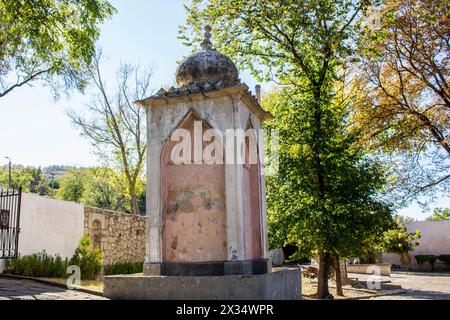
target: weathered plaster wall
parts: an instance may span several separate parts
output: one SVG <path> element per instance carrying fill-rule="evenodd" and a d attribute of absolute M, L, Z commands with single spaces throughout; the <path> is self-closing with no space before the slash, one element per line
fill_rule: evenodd
<path fill-rule="evenodd" d="M 261 224 L 260 193 L 260 184 L 259 180 L 260 176 L 259 171 L 259 159 L 251 157 L 252 153 L 256 152 L 257 144 L 257 139 L 251 131 L 250 133 L 246 139 L 245 144 L 245 163 L 243 166 L 243 176 L 244 218 L 244 227 L 245 253 L 246 259 L 261 259 L 263 255 L 262 253 Z M 250 122 L 246 129 L 252 129 Z"/>
<path fill-rule="evenodd" d="M 170 138 L 171 134 L 188 114 L 193 112 L 201 119 L 215 129 L 219 130 L 225 138 L 226 129 L 233 128 L 234 115 L 233 110 L 233 98 L 229 96 L 220 97 L 202 100 L 184 101 L 168 106 L 168 105 L 153 106 L 147 109 L 148 146 L 147 165 L 147 188 L 153 192 L 147 192 L 147 212 L 149 213 L 148 234 L 148 241 L 154 245 L 148 247 L 148 263 L 157 263 L 163 261 L 163 240 L 161 236 L 164 227 L 162 215 L 164 202 L 160 183 L 164 176 L 161 171 L 161 165 L 160 160 L 163 147 Z M 235 248 L 241 246 L 244 241 L 237 240 L 227 243 L 227 256 L 231 256 L 233 252 L 241 252 Z M 236 216 L 236 211 L 230 211 L 234 204 L 229 203 L 230 199 L 226 199 L 227 220 L 230 224 L 230 213 Z M 225 183 L 225 188 L 231 188 L 233 182 L 227 177 Z M 228 235 L 231 232 L 236 233 L 235 229 L 227 228 L 227 240 L 231 238 Z M 225 165 L 225 171 L 233 169 L 229 165 Z M 234 239 L 240 238 L 243 234 L 235 234 Z"/>
<path fill-rule="evenodd" d="M 145 260 L 146 244 L 146 217 L 139 216 L 115 212 L 98 208 L 84 207 L 84 234 L 89 235 L 93 241 L 94 245 L 99 246 L 104 255 L 103 265 L 107 265 L 116 262 L 134 261 L 137 262 Z"/>
<path fill-rule="evenodd" d="M 227 260 L 226 221 L 224 164 L 173 164 L 171 157 L 172 151 L 175 144 L 169 141 L 164 148 L 161 159 L 162 185 L 162 213 L 163 237 L 162 244 L 164 261 L 177 262 L 222 261 Z M 190 114 L 178 127 L 188 130 L 194 139 L 194 121 L 201 121 L 194 114 Z M 201 134 L 208 128 L 207 124 L 203 123 Z M 194 154 L 194 143 L 191 143 L 190 153 Z M 191 156 L 192 162 L 195 156 Z"/>
<path fill-rule="evenodd" d="M 52 255 L 57 254 L 64 258 L 72 256 L 76 247 L 83 234 L 83 227 L 84 211 L 82 205 L 72 202 L 50 199 L 30 193 L 22 193 L 22 203 L 20 220 L 19 253 L 21 255 L 33 254 L 43 250 Z"/>
<path fill-rule="evenodd" d="M 408 232 L 415 232 L 415 230 L 420 230 L 421 234 L 420 245 L 410 252 L 411 262 L 411 268 L 415 269 L 419 267 L 414 257 L 416 255 L 435 255 L 450 254 L 450 220 L 444 221 L 418 221 L 406 224 Z M 389 254 L 383 253 L 383 262 L 392 264 L 401 265 L 400 259 L 397 254 Z M 444 267 L 438 260 L 435 265 L 438 269 Z"/>
<path fill-rule="evenodd" d="M 249 95 L 244 87 L 232 87 L 195 96 L 179 97 L 169 100 L 163 100 L 147 105 L 148 150 L 147 159 L 147 188 L 152 191 L 147 193 L 147 210 L 149 214 L 148 233 L 148 242 L 153 244 L 147 248 L 147 265 L 156 264 L 164 261 L 164 242 L 168 242 L 162 238 L 164 227 L 164 197 L 162 193 L 161 182 L 166 176 L 162 168 L 160 160 L 163 147 L 170 138 L 171 134 L 188 114 L 192 112 L 215 129 L 220 131 L 225 139 L 227 129 L 245 129 L 250 119 L 255 130 L 261 128 L 261 122 L 244 101 Z M 245 244 L 244 199 L 243 195 L 245 186 L 244 179 L 244 170 L 243 165 L 225 164 L 225 187 L 226 231 L 227 249 L 226 254 L 227 260 L 243 260 L 254 254 L 246 254 L 246 250 L 251 251 Z M 262 236 L 259 246 L 263 258 L 267 258 L 267 249 L 264 183 L 262 178 L 259 174 L 260 189 L 254 187 L 255 183 L 250 187 L 257 192 L 262 200 L 260 211 L 260 219 L 259 223 Z M 225 150 L 225 158 L 230 154 L 234 157 L 234 150 Z"/>

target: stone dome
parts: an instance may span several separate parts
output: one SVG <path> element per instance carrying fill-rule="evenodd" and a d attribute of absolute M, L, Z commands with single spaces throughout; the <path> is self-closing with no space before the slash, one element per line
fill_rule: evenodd
<path fill-rule="evenodd" d="M 176 75 L 176 81 L 179 86 L 185 86 L 197 83 L 206 82 L 216 82 L 221 81 L 226 84 L 233 84 L 239 81 L 237 66 L 226 56 L 218 52 L 212 48 L 212 44 L 210 40 L 211 34 L 211 27 L 207 26 L 205 29 L 205 38 L 202 44 L 202 49 L 182 61 L 177 68 Z"/>

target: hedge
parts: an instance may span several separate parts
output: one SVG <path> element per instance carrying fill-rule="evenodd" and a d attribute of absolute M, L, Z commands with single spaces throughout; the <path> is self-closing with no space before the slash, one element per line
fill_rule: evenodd
<path fill-rule="evenodd" d="M 427 262 L 430 263 L 432 270 L 434 270 L 434 265 L 436 261 L 438 258 L 438 256 L 434 255 L 416 255 L 415 258 L 418 264 L 421 265 Z"/>
<path fill-rule="evenodd" d="M 143 273 L 143 267 L 144 261 L 136 262 L 127 261 L 125 262 L 120 262 L 109 265 L 104 266 L 104 274 L 107 275 L 130 274 Z"/>
<path fill-rule="evenodd" d="M 440 261 L 445 263 L 446 265 L 446 267 L 449 271 L 450 269 L 450 254 L 446 254 L 448 255 L 440 255 L 438 256 L 438 260 L 440 260 Z"/>
<path fill-rule="evenodd" d="M 6 269 L 6 271 L 13 274 L 34 277 L 59 278 L 64 278 L 67 276 L 66 273 L 67 268 L 69 265 L 69 261 L 67 258 L 63 260 L 59 255 L 53 256 L 49 255 L 44 251 L 30 255 L 26 255 L 17 259 L 13 260 L 9 260 Z"/>
<path fill-rule="evenodd" d="M 70 275 L 67 272 L 67 268 L 71 265 L 76 265 L 80 267 L 81 275 L 81 279 L 95 279 L 100 273 L 102 265 L 102 254 L 98 248 L 92 248 L 90 237 L 83 236 L 79 243 L 78 247 L 76 248 L 75 253 L 71 259 L 67 258 L 63 259 L 58 255 L 53 256 L 48 254 L 44 251 L 29 255 L 21 256 L 14 260 L 9 260 L 7 266 L 6 271 L 13 274 L 34 277 L 57 278 L 66 278 Z"/>

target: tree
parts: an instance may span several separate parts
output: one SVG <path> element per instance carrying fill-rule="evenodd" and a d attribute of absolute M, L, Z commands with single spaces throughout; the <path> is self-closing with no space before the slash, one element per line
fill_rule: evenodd
<path fill-rule="evenodd" d="M 88 73 L 88 77 L 92 81 L 97 92 L 94 98 L 87 107 L 90 116 L 86 117 L 73 111 L 69 111 L 68 115 L 76 127 L 80 129 L 82 135 L 89 140 L 94 150 L 100 158 L 106 160 L 108 164 L 117 165 L 126 178 L 127 188 L 131 201 L 133 214 L 140 214 L 137 196 L 137 185 L 142 172 L 147 147 L 145 133 L 145 110 L 136 105 L 134 101 L 143 99 L 150 96 L 150 79 L 152 75 L 151 70 L 143 71 L 137 66 L 123 64 L 117 74 L 117 87 L 114 96 L 109 92 L 102 76 L 100 67 L 101 57 L 101 51 L 93 61 L 93 70 Z"/>
<path fill-rule="evenodd" d="M 401 263 L 407 266 L 409 266 L 411 258 L 410 260 L 409 252 L 421 243 L 417 239 L 421 238 L 421 234 L 419 230 L 417 230 L 413 233 L 408 233 L 407 229 L 401 217 L 396 216 L 396 227 L 389 230 L 385 232 L 383 242 L 383 247 L 386 252 L 393 253 L 397 253 L 400 257 Z"/>
<path fill-rule="evenodd" d="M 372 161 L 357 144 L 358 137 L 348 131 L 348 112 L 343 104 L 331 104 L 323 111 L 327 126 L 323 129 L 329 140 L 322 145 L 322 150 L 327 156 L 323 158 L 325 214 L 317 209 L 316 198 L 315 159 L 312 151 L 313 119 L 307 106 L 311 104 L 311 99 L 301 93 L 295 93 L 303 86 L 299 84 L 289 89 L 285 88 L 264 98 L 263 106 L 274 114 L 275 120 L 269 125 L 271 130 L 278 129 L 280 141 L 279 160 L 279 171 L 274 175 L 267 178 L 267 189 L 269 232 L 271 247 L 278 247 L 294 243 L 299 249 L 298 256 L 308 257 L 325 250 L 329 255 L 330 262 L 335 268 L 338 294 L 343 295 L 339 260 L 360 255 L 366 250 L 367 242 L 381 242 L 384 232 L 392 225 L 391 210 L 388 204 L 378 199 L 385 183 L 384 170 L 380 165 Z M 323 269 L 323 261 L 319 260 L 320 265 Z"/>
<path fill-rule="evenodd" d="M 60 186 L 56 194 L 58 198 L 68 201 L 80 202 L 83 197 L 84 191 L 85 193 L 86 183 L 85 179 L 86 175 L 83 169 L 71 169 L 65 173 L 59 180 L 59 184 Z"/>
<path fill-rule="evenodd" d="M 330 108 L 334 81 L 338 77 L 337 70 L 345 61 L 350 52 L 357 25 L 356 23 L 365 5 L 365 1 L 344 0 L 330 1 L 319 0 L 301 1 L 215 0 L 191 0 L 185 8 L 188 12 L 187 25 L 180 28 L 180 38 L 188 44 L 200 41 L 200 27 L 210 23 L 214 30 L 217 49 L 229 55 L 243 67 L 252 70 L 259 78 L 276 81 L 282 84 L 301 85 L 298 89 L 307 96 L 308 102 L 299 106 L 306 111 L 308 119 L 308 148 L 299 152 L 306 151 L 311 158 L 308 187 L 294 192 L 298 198 L 302 191 L 315 195 L 310 200 L 312 210 L 309 215 L 314 220 L 317 227 L 315 232 L 320 258 L 318 298 L 329 297 L 328 282 L 328 271 L 330 267 L 330 246 L 334 240 L 334 231 L 326 226 L 333 215 L 328 205 L 331 200 L 326 197 L 328 178 L 325 162 L 328 157 L 332 158 L 327 149 L 329 145 L 326 127 L 329 121 L 328 114 L 333 113 Z M 196 35 L 193 40 L 188 37 L 191 33 Z M 294 166 L 304 166 L 298 161 Z M 293 207 L 291 212 L 299 212 Z M 288 200 L 293 195 L 286 195 Z M 297 223 L 297 232 L 300 227 Z"/>
<path fill-rule="evenodd" d="M 122 175 L 115 173 L 112 169 L 106 168 L 91 168 L 86 170 L 85 190 L 83 194 L 82 201 L 86 205 L 119 212 L 132 212 L 132 208 L 130 202 L 130 198 L 126 186 L 127 184 L 126 179 L 122 173 Z M 137 194 L 141 195 L 142 181 L 138 181 Z"/>
<path fill-rule="evenodd" d="M 0 0 L 0 97 L 4 96 L 17 88 L 41 80 L 55 89 L 62 87 L 69 89 L 75 88 L 82 89 L 86 83 L 84 75 L 90 63 L 95 51 L 95 42 L 99 35 L 99 24 L 111 17 L 115 10 L 106 0 L 57 0 L 53 1 L 35 0 L 22 0 L 18 1 Z"/>
<path fill-rule="evenodd" d="M 388 154 L 400 157 L 398 184 L 406 191 L 406 195 L 413 198 L 425 192 L 430 193 L 434 190 L 448 191 L 450 178 L 450 83 L 450 47 L 448 41 L 450 34 L 450 3 L 446 1 L 420 0 L 388 0 L 381 8 L 382 23 L 379 30 L 367 30 L 360 42 L 360 61 L 355 73 L 354 85 L 358 97 L 354 104 L 355 109 L 354 120 L 357 124 L 357 129 L 363 131 L 365 143 L 374 150 L 380 150 Z"/>
<path fill-rule="evenodd" d="M 72 169 L 63 174 L 58 180 L 60 187 L 57 192 L 57 197 L 64 200 L 79 202 L 85 205 L 113 211 L 129 213 L 132 212 L 130 197 L 126 187 L 127 183 L 126 178 L 123 174 L 118 173 L 110 168 L 95 167 L 97 168 L 86 168 Z M 143 192 L 143 182 L 140 178 L 137 183 L 137 192 L 139 198 Z"/>
<path fill-rule="evenodd" d="M 26 168 L 13 168 L 11 174 L 12 172 L 12 188 L 16 190 L 20 188 L 25 192 L 36 193 L 43 196 L 53 196 L 53 191 L 47 178 L 45 177 L 42 168 L 28 167 Z M 8 169 L 0 168 L 0 186 L 8 186 Z"/>
<path fill-rule="evenodd" d="M 450 220 L 450 209 L 448 208 L 435 208 L 433 212 L 434 213 L 425 219 L 428 221 L 435 221 Z"/>

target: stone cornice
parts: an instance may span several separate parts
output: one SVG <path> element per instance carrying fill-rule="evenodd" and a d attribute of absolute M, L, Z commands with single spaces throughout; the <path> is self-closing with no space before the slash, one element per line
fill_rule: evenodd
<path fill-rule="evenodd" d="M 196 93 L 191 93 L 169 96 L 159 95 L 155 95 L 142 100 L 135 101 L 135 103 L 142 107 L 146 108 L 155 106 L 168 105 L 166 106 L 193 101 L 198 101 L 213 98 L 217 98 L 225 96 L 238 95 L 241 101 L 243 101 L 258 118 L 262 120 L 269 120 L 274 118 L 271 113 L 263 109 L 255 97 L 251 94 L 247 85 L 243 84 L 238 84 L 240 85 L 231 86 L 209 91 L 203 91 Z"/>

